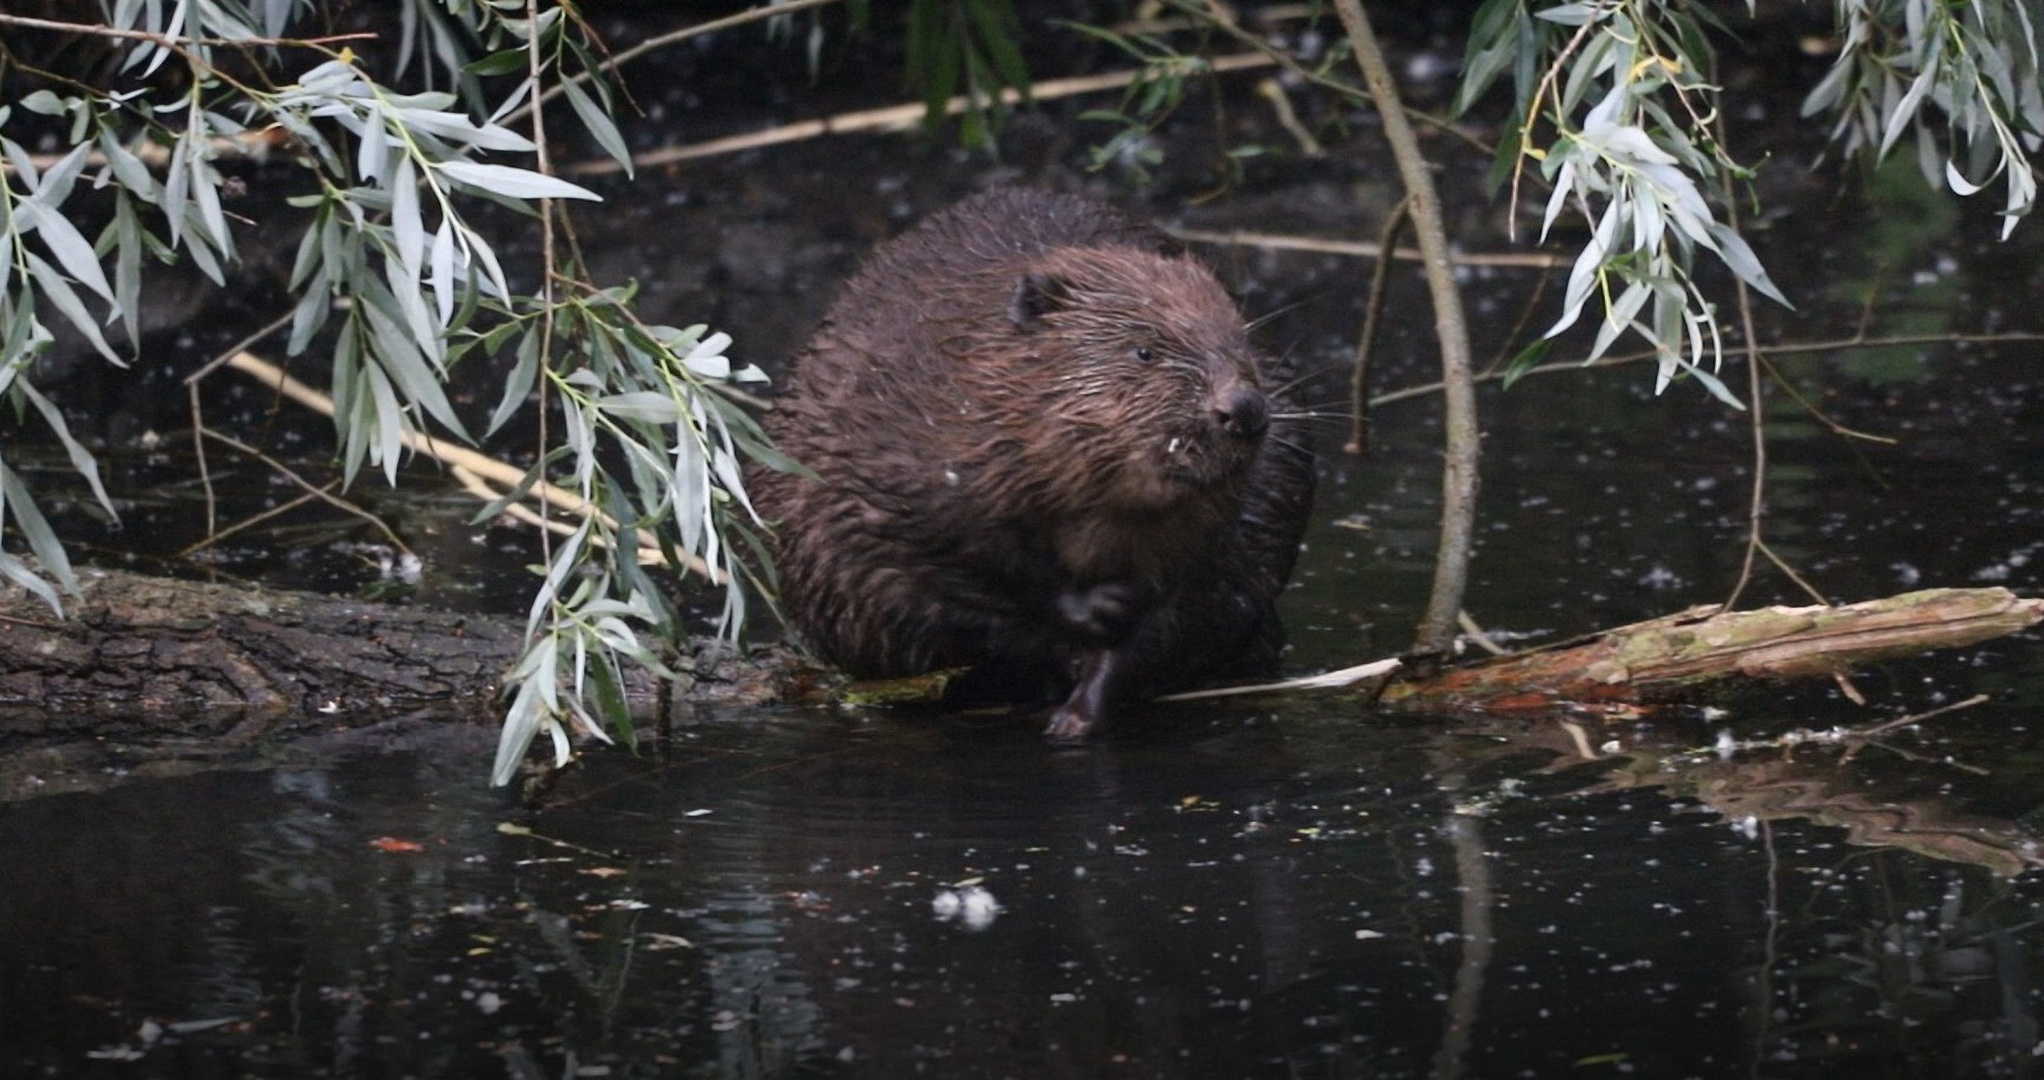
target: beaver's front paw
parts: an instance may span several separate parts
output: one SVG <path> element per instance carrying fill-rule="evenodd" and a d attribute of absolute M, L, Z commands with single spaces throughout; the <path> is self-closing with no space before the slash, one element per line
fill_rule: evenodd
<path fill-rule="evenodd" d="M 1092 641 L 1108 644 L 1125 640 L 1133 630 L 1141 608 L 1140 593 L 1135 586 L 1120 582 L 1104 582 L 1087 587 L 1067 589 L 1057 596 L 1057 609 L 1060 619 L 1068 628 Z"/>

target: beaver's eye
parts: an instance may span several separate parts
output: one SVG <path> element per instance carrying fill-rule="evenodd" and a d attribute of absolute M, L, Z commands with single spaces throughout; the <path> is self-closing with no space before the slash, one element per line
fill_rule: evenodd
<path fill-rule="evenodd" d="M 1148 346 L 1140 346 L 1135 349 L 1135 357 L 1139 362 L 1148 363 L 1153 360 L 1153 352 Z"/>

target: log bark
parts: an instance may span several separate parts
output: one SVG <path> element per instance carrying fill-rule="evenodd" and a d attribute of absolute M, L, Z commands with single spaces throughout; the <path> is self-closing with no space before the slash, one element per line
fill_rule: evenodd
<path fill-rule="evenodd" d="M 425 710 L 436 720 L 492 724 L 500 717 L 499 680 L 517 652 L 522 630 L 515 621 L 241 586 L 168 580 L 110 571 L 83 574 L 83 593 L 60 620 L 21 589 L 0 589 L 0 752 L 31 744 L 77 740 L 194 739 L 235 747 L 263 736 L 351 727 Z M 1588 642 L 1504 657 L 1423 675 L 1403 672 L 1384 690 L 1384 703 L 1412 710 L 1545 707 L 1571 702 L 1649 702 L 1683 696 L 1709 680 L 1731 677 L 1790 678 L 1826 675 L 1869 660 L 1968 644 L 2027 628 L 2044 616 L 2044 602 L 1991 588 L 1923 591 L 1843 607 L 1775 608 L 1706 617 L 1711 609 L 1697 609 L 1608 632 Z M 753 649 L 741 654 L 703 644 L 671 664 L 684 678 L 666 686 L 641 671 L 630 674 L 627 702 L 640 723 L 703 704 L 928 700 L 942 694 L 943 678 L 844 689 L 829 673 L 785 649 Z"/>
<path fill-rule="evenodd" d="M 425 709 L 448 721 L 493 723 L 500 717 L 499 682 L 520 646 L 521 628 L 516 621 L 242 586 L 171 580 L 110 571 L 81 573 L 82 592 L 60 620 L 22 589 L 0 588 L 0 751 L 28 743 L 74 739 L 205 739 L 240 745 L 262 735 L 355 726 Z M 816 669 L 777 649 L 738 656 L 705 648 L 672 664 L 684 679 L 664 686 L 643 671 L 628 676 L 628 703 L 641 721 L 698 701 L 749 702 L 800 692 L 802 680 L 817 677 Z"/>
<path fill-rule="evenodd" d="M 1732 677 L 1787 679 L 1829 676 L 1871 661 L 1972 644 L 2024 630 L 2044 618 L 2044 600 L 2018 597 L 2004 588 L 1929 589 L 1844 606 L 1779 607 L 1724 613 L 1706 606 L 1604 632 L 1589 641 L 1490 659 L 1423 677 L 1402 676 L 1385 687 L 1383 702 L 1408 709 L 1547 708 L 1561 703 L 1654 702 L 1682 698 L 1707 682 Z"/>

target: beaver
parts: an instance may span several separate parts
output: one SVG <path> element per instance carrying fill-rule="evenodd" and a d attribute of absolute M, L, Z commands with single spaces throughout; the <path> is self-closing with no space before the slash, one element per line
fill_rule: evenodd
<path fill-rule="evenodd" d="M 1240 310 L 1207 266 L 1172 249 L 1161 233 L 1087 198 L 1011 186 L 972 196 L 877 248 L 838 297 L 793 368 L 764 426 L 781 450 L 809 473 L 761 472 L 753 482 L 755 507 L 772 523 L 784 620 L 816 653 L 857 677 L 898 677 L 963 666 L 974 684 L 1006 694 L 1065 693 L 1046 730 L 1054 740 L 1079 740 L 1100 727 L 1111 707 L 1211 679 L 1274 669 L 1283 640 L 1274 605 L 1297 554 L 1315 483 L 1312 456 L 1283 363 L 1251 346 Z"/>

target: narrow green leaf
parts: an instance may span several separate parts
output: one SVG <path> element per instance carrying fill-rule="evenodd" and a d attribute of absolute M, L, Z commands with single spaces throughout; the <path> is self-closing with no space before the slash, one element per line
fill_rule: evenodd
<path fill-rule="evenodd" d="M 425 133 L 459 146 L 491 151 L 521 153 L 533 151 L 534 145 L 528 138 L 498 124 L 478 125 L 467 115 L 434 109 L 400 108 L 395 111 L 395 117 L 415 134 Z"/>
<path fill-rule="evenodd" d="M 378 368 L 403 390 L 407 401 L 422 408 L 458 437 L 466 440 L 467 436 L 448 400 L 440 377 L 429 365 L 428 357 L 419 350 L 417 342 L 383 306 L 390 301 L 380 289 L 364 291 L 358 298 L 358 308 L 369 325 Z"/>
<path fill-rule="evenodd" d="M 404 281 L 392 280 L 394 290 L 407 285 L 416 290 L 425 260 L 426 239 L 421 218 L 415 170 L 410 156 L 402 156 L 399 160 L 387 186 L 392 202 L 391 220 L 393 240 L 400 265 L 404 272 Z"/>
<path fill-rule="evenodd" d="M 576 184 L 529 170 L 465 160 L 448 160 L 432 166 L 450 181 L 518 199 L 571 198 L 601 201 L 600 196 Z"/>
<path fill-rule="evenodd" d="M 1017 90 L 1027 99 L 1033 82 L 1014 37 L 1017 25 L 1009 0 L 966 0 L 966 7 L 977 26 L 979 39 L 984 48 L 989 68 L 1002 84 Z"/>
<path fill-rule="evenodd" d="M 632 718 L 613 662 L 609 658 L 598 656 L 589 667 L 595 717 L 607 721 L 618 730 L 622 741 L 628 746 L 636 748 L 637 740 Z"/>
<path fill-rule="evenodd" d="M 36 389 L 32 382 L 24 381 L 19 386 L 20 391 L 41 415 L 46 425 L 64 448 L 74 471 L 86 480 L 97 500 L 110 516 L 117 520 L 119 516 L 102 482 L 96 459 L 71 433 L 59 408 Z"/>
<path fill-rule="evenodd" d="M 1738 233 L 1722 223 L 1712 222 L 1709 230 L 1716 249 L 1728 267 L 1750 286 L 1786 307 L 1794 307 L 1774 284 L 1750 246 Z"/>
<path fill-rule="evenodd" d="M 126 189 L 118 189 L 115 198 L 116 215 L 110 227 L 114 234 L 116 255 L 114 282 L 115 304 L 127 333 L 130 349 L 140 351 L 140 287 L 141 261 L 146 245 L 140 220 L 134 208 L 134 201 Z"/>
<path fill-rule="evenodd" d="M 394 488 L 397 483 L 396 474 L 402 462 L 404 432 L 407 426 L 403 410 L 389 380 L 377 365 L 367 365 L 363 372 L 370 394 L 369 401 L 373 402 L 373 417 L 377 440 L 371 459 L 382 466 L 388 483 Z"/>
<path fill-rule="evenodd" d="M 1534 341 L 1514 356 L 1503 371 L 1501 381 L 1503 386 L 1508 389 L 1528 372 L 1544 363 L 1552 347 L 1553 338 L 1544 337 Z"/>
<path fill-rule="evenodd" d="M 67 110 L 67 102 L 50 90 L 44 89 L 35 91 L 19 99 L 18 104 L 32 112 L 48 116 L 60 116 Z"/>
<path fill-rule="evenodd" d="M 116 364 L 120 363 L 120 358 L 106 341 L 97 323 L 67 279 L 47 262 L 33 252 L 27 252 L 26 256 L 31 277 L 36 285 L 58 310 L 93 346 L 101 355 Z"/>
<path fill-rule="evenodd" d="M 522 407 L 535 385 L 539 368 L 539 332 L 535 327 L 521 338 L 516 355 L 516 364 L 505 380 L 502 395 L 488 423 L 486 435 L 493 434 Z"/>
<path fill-rule="evenodd" d="M 12 555 L 0 550 L 0 577 L 12 581 L 44 602 L 56 617 L 63 618 L 64 612 L 59 596 L 46 580 L 35 574 L 24 562 Z"/>
<path fill-rule="evenodd" d="M 187 163 L 192 175 L 190 189 L 204 229 L 204 236 L 221 255 L 231 257 L 234 250 L 233 239 L 220 203 L 219 194 L 220 178 L 203 159 L 195 156 Z"/>
<path fill-rule="evenodd" d="M 435 297 L 438 317 L 443 326 L 452 324 L 459 290 L 455 275 L 455 248 L 452 222 L 444 218 L 435 233 L 429 254 L 430 284 Z"/>
<path fill-rule="evenodd" d="M 24 226 L 23 231 L 34 230 L 41 236 L 45 247 L 53 254 L 71 278 L 111 303 L 115 302 L 114 292 L 105 275 L 92 246 L 71 222 L 53 208 L 29 200 L 16 205 L 16 211 Z"/>
<path fill-rule="evenodd" d="M 472 74 L 483 77 L 488 77 L 526 72 L 528 68 L 528 57 L 526 51 L 520 48 L 511 48 L 489 54 L 467 65 L 466 70 Z"/>
<path fill-rule="evenodd" d="M 34 502 L 25 484 L 4 463 L 0 461 L 0 503 L 46 574 L 53 578 L 65 592 L 75 596 L 79 594 L 79 585 L 62 544 Z M 61 614 L 61 607 L 47 585 L 37 587 L 28 582 L 33 577 L 20 562 L 9 558 L 20 577 L 9 571 L 8 576 L 28 588 Z M 6 572 L 5 563 L 0 563 L 0 572 Z"/>
<path fill-rule="evenodd" d="M 321 266 L 315 272 L 311 281 L 306 284 L 294 307 L 290 333 L 287 343 L 287 355 L 299 356 L 309 344 L 313 337 L 328 321 L 332 307 L 325 267 Z"/>
<path fill-rule="evenodd" d="M 574 81 L 562 82 L 565 95 L 583 125 L 607 155 L 619 163 L 628 177 L 634 176 L 634 167 L 629 150 L 612 117 L 599 105 Z"/>
<path fill-rule="evenodd" d="M 55 211 L 69 196 L 76 180 L 84 168 L 87 156 L 92 148 L 90 143 L 81 142 L 43 174 L 33 200 Z"/>
<path fill-rule="evenodd" d="M 520 682 L 502 726 L 491 778 L 492 786 L 502 786 L 509 783 L 526 757 L 546 717 L 540 698 L 538 680 L 554 678 L 548 653 L 549 670 L 526 677 Z M 527 659 L 537 657 L 540 643 L 533 643 L 520 658 L 519 667 L 525 667 Z"/>

